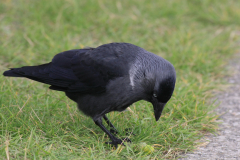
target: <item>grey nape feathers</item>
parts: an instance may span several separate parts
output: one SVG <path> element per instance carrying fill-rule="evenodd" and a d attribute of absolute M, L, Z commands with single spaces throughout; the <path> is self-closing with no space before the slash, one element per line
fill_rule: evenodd
<path fill-rule="evenodd" d="M 67 96 L 78 104 L 78 108 L 85 114 L 91 117 L 95 123 L 97 125 L 109 136 L 112 141 L 107 143 L 117 146 L 119 144 L 123 144 L 122 140 L 115 137 L 112 133 L 117 133 L 117 131 L 113 125 L 106 116 L 106 113 L 113 111 L 122 111 L 135 102 L 141 100 L 145 100 L 153 104 L 154 111 L 156 122 L 160 117 L 163 109 L 165 105 L 171 97 L 175 87 L 176 75 L 173 65 L 166 60 L 137 46 L 127 43 L 110 43 L 94 48 L 78 49 L 66 51 L 58 54 L 48 63 L 36 66 L 27 66 L 19 68 L 13 68 L 3 73 L 4 76 L 17 77 L 25 77 L 33 80 L 51 85 L 49 89 L 65 92 L 66 96 Z M 102 122 L 102 116 L 111 128 L 109 132 L 102 123 Z"/>

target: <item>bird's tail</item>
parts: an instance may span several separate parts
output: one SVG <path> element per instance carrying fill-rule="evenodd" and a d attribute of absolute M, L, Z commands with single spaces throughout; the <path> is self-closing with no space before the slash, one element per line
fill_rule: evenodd
<path fill-rule="evenodd" d="M 19 68 L 9 68 L 11 69 L 6 71 L 2 74 L 5 76 L 12 77 L 24 77 L 34 80 L 42 82 L 41 77 L 44 77 L 46 71 L 47 73 L 49 69 L 50 64 L 49 66 L 50 63 L 46 63 L 48 64 L 45 64 L 37 66 L 27 66 Z"/>
<path fill-rule="evenodd" d="M 17 72 L 15 71 L 20 68 L 11 68 L 11 69 L 4 72 L 3 75 L 9 77 L 25 77 Z"/>

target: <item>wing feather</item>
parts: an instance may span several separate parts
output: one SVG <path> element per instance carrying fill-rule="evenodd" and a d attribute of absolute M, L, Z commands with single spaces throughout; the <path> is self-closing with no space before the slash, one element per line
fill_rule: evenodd
<path fill-rule="evenodd" d="M 129 48 L 129 44 L 125 44 L 120 45 L 116 43 L 116 44 L 103 45 L 95 49 L 94 48 L 82 49 L 71 50 L 60 53 L 54 56 L 52 62 L 45 64 L 37 66 L 30 66 L 19 68 L 11 69 L 10 71 L 6 71 L 6 75 L 12 76 L 11 75 L 15 76 L 26 77 L 33 80 L 51 85 L 50 89 L 69 92 L 88 93 L 99 93 L 104 92 L 109 81 L 121 76 L 128 74 L 129 69 L 129 65 L 128 61 L 132 61 L 133 56 L 131 54 L 127 56 L 123 56 L 124 47 L 125 47 L 125 51 Z"/>

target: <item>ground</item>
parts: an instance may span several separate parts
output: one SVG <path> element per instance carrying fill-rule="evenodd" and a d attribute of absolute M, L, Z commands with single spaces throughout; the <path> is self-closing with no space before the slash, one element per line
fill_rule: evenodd
<path fill-rule="evenodd" d="M 193 153 L 189 153 L 185 156 L 188 158 L 183 158 L 180 160 L 197 159 L 224 159 L 231 160 L 231 159 L 235 160 L 240 159 L 240 62 L 240 54 L 237 54 L 235 58 L 231 61 L 229 65 L 228 70 L 234 74 L 227 78 L 228 83 L 232 85 L 223 92 L 217 96 L 217 103 L 221 102 L 216 111 L 220 116 L 219 122 L 221 123 L 218 134 L 213 135 L 213 134 L 202 139 L 204 146 L 201 147 Z"/>
<path fill-rule="evenodd" d="M 232 0 L 186 0 L 154 1 L 144 0 L 122 1 L 96 0 L 81 1 L 77 0 L 43 0 L 39 1 L 23 0 L 1 0 L 0 7 L 0 136 L 0 159 L 77 159 L 81 158 L 92 159 L 174 159 L 183 153 L 188 153 L 195 149 L 195 142 L 210 132 L 214 133 L 217 128 L 215 121 L 218 117 L 212 110 L 216 107 L 211 103 L 207 103 L 212 96 L 212 91 L 220 89 L 225 72 L 224 68 L 231 56 L 239 50 L 240 34 L 240 1 Z M 126 138 L 125 128 L 131 128 L 134 134 L 129 137 L 133 144 L 126 144 L 126 147 L 121 147 L 116 150 L 104 143 L 110 140 L 94 123 L 91 118 L 87 117 L 77 110 L 77 105 L 67 98 L 64 93 L 48 90 L 49 86 L 22 78 L 10 78 L 2 76 L 3 72 L 9 68 L 42 64 L 50 62 L 57 53 L 67 50 L 88 47 L 95 47 L 112 42 L 127 42 L 137 45 L 166 59 L 174 65 L 177 75 L 177 81 L 175 90 L 171 99 L 165 107 L 159 122 L 155 121 L 152 104 L 142 101 L 135 103 L 125 112 L 111 112 L 107 116 L 119 131 L 119 138 Z M 154 153 L 148 154 L 135 148 L 143 143 L 154 147 Z"/>

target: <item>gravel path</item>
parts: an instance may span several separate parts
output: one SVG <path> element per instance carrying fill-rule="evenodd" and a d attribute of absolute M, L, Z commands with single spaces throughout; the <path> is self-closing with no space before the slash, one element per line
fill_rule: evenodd
<path fill-rule="evenodd" d="M 220 106 L 216 110 L 218 114 L 223 115 L 220 118 L 222 123 L 219 127 L 219 131 L 216 136 L 211 135 L 204 138 L 207 145 L 201 147 L 197 150 L 192 153 L 189 153 L 183 156 L 187 158 L 182 158 L 179 160 L 198 160 L 202 159 L 207 160 L 240 160 L 240 55 L 239 53 L 229 65 L 229 71 L 234 73 L 232 77 L 227 78 L 228 82 L 232 84 L 232 86 L 222 93 L 217 96 L 218 101 L 221 102 Z"/>

